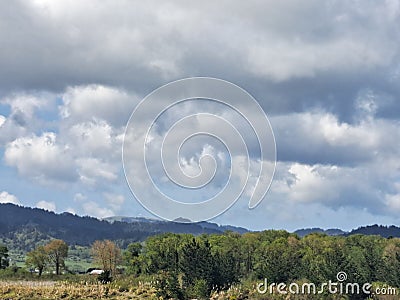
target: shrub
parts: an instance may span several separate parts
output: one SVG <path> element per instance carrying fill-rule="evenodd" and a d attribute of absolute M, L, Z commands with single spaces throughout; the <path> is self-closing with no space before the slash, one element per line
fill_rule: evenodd
<path fill-rule="evenodd" d="M 107 270 L 97 276 L 98 281 L 102 283 L 102 284 L 106 284 L 111 282 L 112 280 L 111 274 L 109 270 Z"/>

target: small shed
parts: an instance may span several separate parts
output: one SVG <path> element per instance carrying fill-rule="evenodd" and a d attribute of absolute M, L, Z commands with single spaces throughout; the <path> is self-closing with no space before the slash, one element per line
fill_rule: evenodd
<path fill-rule="evenodd" d="M 88 274 L 93 275 L 99 275 L 105 272 L 103 271 L 105 270 L 98 269 L 94 269 L 96 270 L 93 270 Z"/>

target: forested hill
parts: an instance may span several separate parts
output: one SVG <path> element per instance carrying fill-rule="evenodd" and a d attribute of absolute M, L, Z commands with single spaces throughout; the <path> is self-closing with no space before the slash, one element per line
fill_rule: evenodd
<path fill-rule="evenodd" d="M 360 227 L 351 231 L 349 235 L 357 234 L 370 235 L 377 235 L 381 236 L 385 238 L 396 237 L 400 237 L 400 228 L 395 226 L 370 225 L 372 226 L 370 226 Z"/>
<path fill-rule="evenodd" d="M 140 218 L 117 217 L 101 220 L 91 217 L 83 217 L 67 213 L 58 214 L 41 209 L 24 207 L 11 204 L 0 204 L 0 242 L 7 240 L 13 244 L 12 248 L 28 250 L 36 246 L 36 244 L 54 238 L 65 240 L 70 245 L 81 245 L 86 246 L 91 244 L 96 240 L 108 239 L 120 241 L 122 247 L 132 242 L 145 240 L 149 236 L 165 232 L 180 233 L 190 233 L 196 235 L 206 233 L 210 234 L 217 233 L 222 233 L 227 230 L 244 233 L 247 229 L 230 226 L 221 226 L 208 222 L 202 222 L 194 224 L 187 224 Z M 348 233 L 343 232 L 338 229 L 325 231 L 317 228 L 299 230 L 295 232 L 300 236 L 314 232 L 319 232 L 331 235 L 350 235 L 354 234 L 373 235 L 379 235 L 386 238 L 391 237 L 400 237 L 400 228 L 395 226 L 388 226 L 373 225 L 356 229 Z"/>
<path fill-rule="evenodd" d="M 242 233 L 247 230 L 242 228 L 218 226 L 217 224 L 204 222 L 196 224 L 187 224 L 154 220 L 151 222 L 145 219 L 140 220 L 140 218 L 135 222 L 127 222 L 115 221 L 111 222 L 90 217 L 83 217 L 67 213 L 58 214 L 41 209 L 24 207 L 19 206 L 6 203 L 8 204 L 0 204 L 0 243 L 3 238 L 18 244 L 13 246 L 26 250 L 35 246 L 36 243 L 53 238 L 62 239 L 71 245 L 75 244 L 80 245 L 89 245 L 96 240 L 108 239 L 117 240 L 123 240 L 125 244 L 135 241 L 141 241 L 152 235 L 165 232 L 198 234 L 207 233 L 221 233 L 228 229 Z"/>
<path fill-rule="evenodd" d="M 336 236 L 341 235 L 346 236 L 358 234 L 367 235 L 377 235 L 381 236 L 385 238 L 396 237 L 400 237 L 400 227 L 393 226 L 373 225 L 368 225 L 370 226 L 365 226 L 354 229 L 349 232 L 346 232 L 339 229 L 329 229 L 325 230 L 320 228 L 313 228 L 301 229 L 294 231 L 298 236 L 303 237 L 309 234 L 314 233 L 320 233 L 325 234 L 331 236 Z"/>
<path fill-rule="evenodd" d="M 346 232 L 339 229 L 326 229 L 326 230 L 319 228 L 308 228 L 306 229 L 300 229 L 295 231 L 294 234 L 295 232 L 298 236 L 303 237 L 309 234 L 314 233 L 320 233 L 325 234 L 331 236 L 343 235 L 347 233 Z"/>

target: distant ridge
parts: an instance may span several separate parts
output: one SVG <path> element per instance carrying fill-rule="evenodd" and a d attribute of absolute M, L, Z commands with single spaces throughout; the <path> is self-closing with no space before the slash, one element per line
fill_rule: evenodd
<path fill-rule="evenodd" d="M 8 203 L 0 205 L 0 244 L 4 243 L 15 249 L 27 251 L 53 238 L 63 239 L 70 245 L 76 245 L 89 246 L 96 240 L 109 239 L 118 241 L 121 247 L 125 247 L 130 243 L 136 241 L 144 241 L 148 236 L 164 233 L 185 233 L 197 235 L 204 234 L 220 234 L 226 231 L 232 231 L 242 234 L 249 231 L 244 228 L 207 222 L 191 223 L 178 223 L 140 217 L 125 217 L 121 216 L 108 218 L 103 220 L 87 216 L 82 217 L 67 212 L 59 214 L 41 209 L 24 207 Z M 348 232 L 337 229 L 308 228 L 295 231 L 295 233 L 302 237 L 308 234 L 317 232 L 329 235 L 341 235 L 346 236 L 355 234 L 372 235 L 379 235 L 385 238 L 400 237 L 400 228 L 395 226 L 370 225 L 358 228 Z"/>
<path fill-rule="evenodd" d="M 115 216 L 102 219 L 112 223 L 116 221 L 128 223 L 135 223 L 139 222 L 146 223 L 169 223 L 188 224 L 189 221 L 184 219 L 179 219 L 174 222 L 168 222 L 156 219 L 141 217 L 132 217 L 119 216 Z M 250 231 L 242 227 L 233 226 L 229 225 L 219 225 L 215 223 L 209 222 L 199 222 L 194 224 L 199 226 L 204 229 L 213 230 L 221 232 L 230 231 L 237 232 L 242 234 Z"/>
<path fill-rule="evenodd" d="M 239 228 L 228 226 L 226 227 L 207 222 L 186 224 L 173 222 L 168 222 L 154 219 L 121 217 L 107 218 L 107 220 L 100 220 L 96 218 L 87 216 L 82 217 L 69 213 L 63 213 L 59 214 L 41 209 L 35 208 L 24 207 L 8 203 L 4 204 L 0 204 L 0 243 L 5 240 L 15 249 L 30 250 L 38 244 L 53 238 L 64 239 L 69 245 L 80 245 L 87 246 L 91 244 L 96 240 L 108 239 L 115 240 L 119 240 L 122 247 L 127 246 L 130 242 L 141 241 L 152 235 L 163 233 L 188 233 L 196 235 L 205 234 L 220 234 L 227 230 L 236 231 L 240 233 L 247 232 L 245 228 Z"/>
<path fill-rule="evenodd" d="M 340 229 L 326 229 L 326 230 L 319 228 L 311 228 L 301 229 L 294 231 L 298 236 L 303 237 L 309 234 L 315 233 L 319 233 L 326 234 L 330 236 L 339 236 L 341 235 L 346 236 L 358 234 L 367 235 L 377 235 L 382 237 L 387 238 L 395 237 L 400 238 L 400 227 L 398 227 L 393 225 L 389 226 L 380 225 L 374 224 L 376 225 L 372 225 L 364 226 L 354 229 L 349 232 L 344 231 Z"/>
<path fill-rule="evenodd" d="M 314 233 L 322 233 L 331 236 L 346 235 L 344 234 L 348 233 L 340 229 L 326 229 L 326 230 L 319 228 L 308 228 L 304 229 L 300 229 L 295 231 L 294 234 L 295 232 L 298 236 L 303 237 L 309 234 Z"/>
<path fill-rule="evenodd" d="M 351 231 L 348 235 L 360 234 L 367 235 L 378 235 L 387 238 L 396 237 L 400 237 L 400 227 L 394 226 L 395 225 L 387 226 L 380 225 L 374 224 L 376 225 L 372 225 L 361 227 L 360 227 Z"/>

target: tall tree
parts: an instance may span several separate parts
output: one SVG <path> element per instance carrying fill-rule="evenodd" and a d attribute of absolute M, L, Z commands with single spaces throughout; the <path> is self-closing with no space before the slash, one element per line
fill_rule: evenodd
<path fill-rule="evenodd" d="M 45 246 L 44 245 L 44 249 L 48 256 L 51 263 L 52 262 L 55 266 L 56 270 L 56 274 L 59 275 L 60 273 L 60 268 L 65 266 L 64 260 L 68 255 L 68 245 L 62 240 L 61 240 L 55 239 L 57 240 L 53 240 Z"/>
<path fill-rule="evenodd" d="M 142 246 L 141 243 L 136 242 L 128 245 L 127 249 L 124 251 L 123 255 L 123 259 L 125 263 L 127 266 L 127 271 L 129 274 L 133 274 L 138 275 L 141 271 L 141 262 L 140 255 L 142 250 Z"/>
<path fill-rule="evenodd" d="M 2 245 L 0 245 L 0 269 L 3 269 L 7 267 L 9 262 L 8 259 L 8 248 L 6 246 Z"/>
<path fill-rule="evenodd" d="M 43 271 L 47 264 L 49 259 L 49 257 L 45 250 L 44 246 L 39 246 L 34 250 L 27 253 L 26 258 L 26 265 L 29 267 L 37 268 L 39 273 L 39 276 L 41 276 Z"/>
<path fill-rule="evenodd" d="M 189 242 L 183 244 L 181 250 L 180 269 L 184 275 L 183 279 L 187 286 L 193 285 L 196 281 L 201 280 L 205 280 L 210 289 L 212 284 L 213 268 L 213 258 L 211 252 L 211 247 L 208 240 L 202 240 L 194 238 Z"/>
<path fill-rule="evenodd" d="M 388 241 L 383 253 L 382 258 L 384 264 L 381 272 L 380 273 L 380 280 L 390 284 L 390 285 L 400 287 L 400 238 L 395 238 Z"/>
<path fill-rule="evenodd" d="M 146 242 L 145 247 L 143 252 L 146 271 L 149 273 L 155 273 L 161 270 L 171 272 L 178 272 L 179 266 L 179 257 L 178 250 L 181 246 L 183 244 L 191 240 L 193 236 L 188 234 L 175 234 L 170 233 L 157 236 L 149 237 Z"/>
<path fill-rule="evenodd" d="M 122 260 L 121 251 L 119 247 L 113 242 L 109 240 L 105 240 L 103 241 L 95 241 L 93 245 L 91 250 L 93 258 L 97 263 L 101 264 L 104 271 L 110 271 L 111 275 L 115 275 L 117 266 Z"/>

